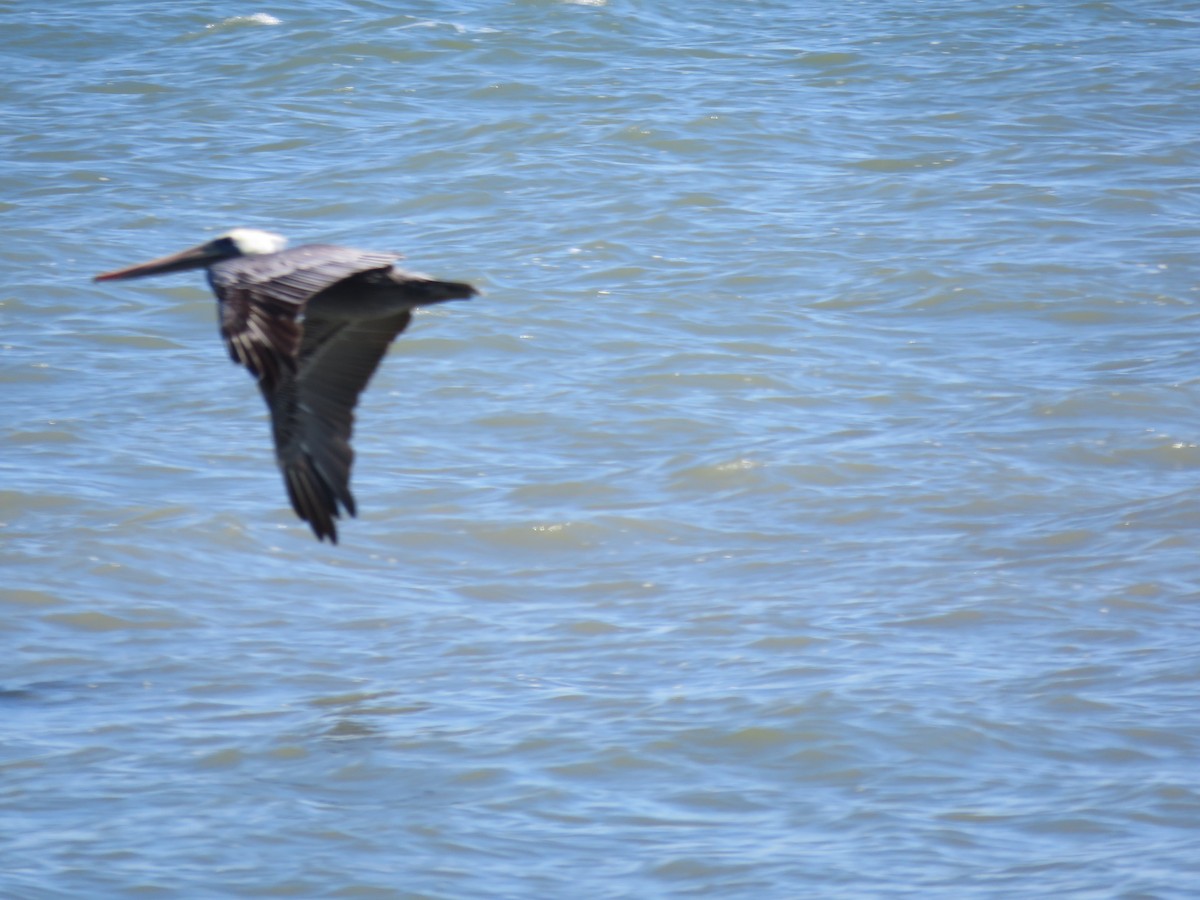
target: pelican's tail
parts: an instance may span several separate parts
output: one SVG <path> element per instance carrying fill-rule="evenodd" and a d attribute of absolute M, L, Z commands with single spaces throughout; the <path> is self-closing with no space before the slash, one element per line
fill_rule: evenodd
<path fill-rule="evenodd" d="M 392 268 L 387 274 L 390 281 L 402 288 L 404 299 L 413 307 L 431 305 L 453 300 L 465 300 L 477 295 L 478 291 L 472 286 L 466 283 L 442 281 L 421 273 Z"/>

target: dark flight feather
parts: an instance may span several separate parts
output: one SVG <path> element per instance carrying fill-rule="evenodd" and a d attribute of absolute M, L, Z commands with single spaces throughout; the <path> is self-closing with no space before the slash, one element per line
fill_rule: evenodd
<path fill-rule="evenodd" d="M 309 245 L 268 255 L 236 257 L 213 264 L 208 275 L 220 303 L 220 329 L 232 359 L 246 367 L 257 380 L 271 413 L 276 454 L 292 506 L 301 519 L 309 523 L 317 537 L 337 542 L 336 520 L 343 511 L 355 516 L 357 508 L 349 486 L 354 454 L 350 444 L 357 402 L 391 343 L 411 322 L 411 307 L 474 296 L 471 285 L 439 281 L 392 267 L 399 255 L 367 252 L 327 245 Z M 344 318 L 337 314 L 342 305 L 354 313 Z M 378 314 L 364 315 L 364 306 Z"/>

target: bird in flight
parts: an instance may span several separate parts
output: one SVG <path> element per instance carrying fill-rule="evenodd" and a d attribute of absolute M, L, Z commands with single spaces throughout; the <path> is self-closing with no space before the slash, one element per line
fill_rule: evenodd
<path fill-rule="evenodd" d="M 270 412 L 277 460 L 294 510 L 310 526 L 318 539 L 337 543 L 336 520 L 343 510 L 354 517 L 357 508 L 349 484 L 354 453 L 350 445 L 356 402 L 394 339 L 409 325 L 413 308 L 472 297 L 478 293 L 470 284 L 442 281 L 394 266 L 399 254 L 317 244 L 286 249 L 286 238 L 264 231 L 238 227 L 194 248 L 95 276 L 95 281 L 122 280 L 204 267 L 219 303 L 220 331 L 232 359 L 246 367 L 256 379 Z"/>

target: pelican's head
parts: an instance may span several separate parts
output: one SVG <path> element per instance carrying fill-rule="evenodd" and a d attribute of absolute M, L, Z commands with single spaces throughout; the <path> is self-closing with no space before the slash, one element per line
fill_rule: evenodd
<path fill-rule="evenodd" d="M 283 250 L 287 244 L 287 239 L 275 233 L 245 228 L 235 228 L 195 247 L 141 264 L 96 275 L 94 281 L 119 280 L 173 272 L 209 266 L 223 260 L 241 256 L 270 254 Z"/>
<path fill-rule="evenodd" d="M 276 233 L 247 228 L 235 228 L 215 238 L 214 242 L 226 241 L 234 247 L 237 255 L 260 255 L 274 253 L 285 249 L 288 242 L 286 238 Z"/>

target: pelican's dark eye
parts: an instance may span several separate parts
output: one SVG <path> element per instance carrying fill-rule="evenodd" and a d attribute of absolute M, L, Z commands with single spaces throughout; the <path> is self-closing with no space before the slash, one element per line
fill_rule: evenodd
<path fill-rule="evenodd" d="M 211 241 L 211 246 L 216 253 L 222 257 L 228 257 L 241 255 L 241 252 L 234 240 L 228 236 L 222 236 Z"/>

